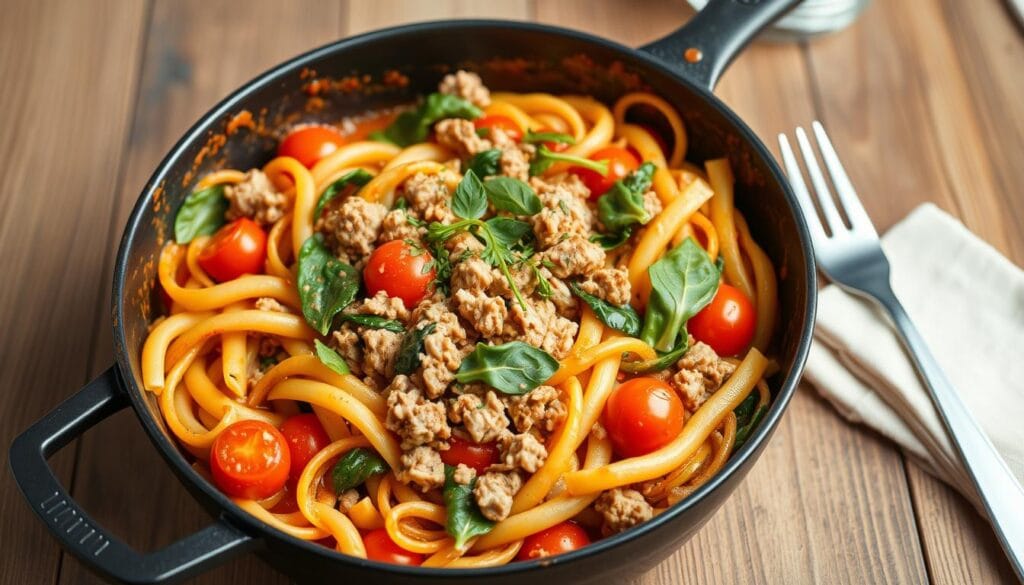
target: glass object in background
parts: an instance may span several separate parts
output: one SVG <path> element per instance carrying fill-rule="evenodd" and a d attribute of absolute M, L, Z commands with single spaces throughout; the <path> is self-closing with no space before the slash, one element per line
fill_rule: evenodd
<path fill-rule="evenodd" d="M 868 4 L 869 0 L 804 0 L 762 34 L 761 39 L 780 41 L 800 40 L 840 30 L 851 24 Z M 702 9 L 708 0 L 688 0 L 689 4 L 697 10 Z"/>

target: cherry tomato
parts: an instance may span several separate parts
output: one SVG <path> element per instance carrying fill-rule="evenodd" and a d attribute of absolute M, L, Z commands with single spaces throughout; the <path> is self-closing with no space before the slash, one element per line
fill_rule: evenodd
<path fill-rule="evenodd" d="M 442 461 L 447 465 L 456 466 L 461 463 L 476 470 L 478 475 L 482 475 L 490 465 L 497 462 L 499 453 L 495 443 L 477 443 L 453 436 L 449 441 L 449 449 L 440 452 Z"/>
<path fill-rule="evenodd" d="M 585 530 L 573 522 L 565 521 L 539 532 L 528 536 L 524 541 L 523 545 L 517 555 L 517 560 L 524 561 L 561 554 L 582 548 L 590 544 L 591 540 Z"/>
<path fill-rule="evenodd" d="M 607 161 L 608 167 L 607 173 L 603 175 L 593 170 L 574 166 L 570 171 L 580 177 L 591 193 L 590 198 L 595 199 L 606 192 L 618 181 L 640 166 L 640 162 L 636 156 L 626 149 L 617 147 L 606 147 L 594 152 L 588 158 L 595 161 Z"/>
<path fill-rule="evenodd" d="M 501 115 L 485 115 L 485 116 L 475 119 L 473 123 L 476 129 L 486 128 L 487 129 L 498 128 L 504 131 L 507 136 L 514 141 L 519 142 L 522 138 L 523 134 L 520 128 L 511 118 Z"/>
<path fill-rule="evenodd" d="M 719 355 L 730 356 L 739 354 L 748 347 L 754 336 L 756 324 L 756 310 L 753 304 L 739 289 L 723 283 L 711 303 L 688 321 L 687 328 L 694 338 L 711 346 Z"/>
<path fill-rule="evenodd" d="M 421 565 L 424 559 L 422 554 L 407 551 L 396 544 L 391 538 L 385 528 L 379 528 L 366 533 L 363 537 L 368 559 L 381 562 L 403 565 L 416 566 Z"/>
<path fill-rule="evenodd" d="M 285 421 L 280 430 L 288 444 L 291 456 L 290 477 L 296 481 L 308 463 L 316 454 L 330 443 L 330 439 L 316 415 L 311 413 L 307 413 L 294 416 Z"/>
<path fill-rule="evenodd" d="M 290 466 L 290 455 L 286 439 L 275 427 L 266 422 L 257 420 L 244 420 L 232 424 L 223 430 L 214 441 L 210 453 L 210 469 L 215 484 L 229 496 L 253 499 L 264 499 L 276 493 L 284 487 L 287 480 Z"/>
<path fill-rule="evenodd" d="M 316 162 L 332 153 L 345 143 L 345 138 L 338 131 L 331 127 L 316 125 L 310 125 L 294 130 L 284 138 L 278 147 L 278 155 L 292 157 L 308 168 L 312 168 Z"/>
<path fill-rule="evenodd" d="M 632 457 L 647 454 L 664 446 L 676 438 L 683 428 L 684 410 L 682 403 L 672 388 L 666 383 L 655 378 L 641 377 L 632 379 L 617 387 L 608 398 L 605 410 L 605 424 L 615 452 L 625 457 Z"/>
<path fill-rule="evenodd" d="M 383 289 L 390 297 L 400 297 L 407 308 L 413 308 L 427 293 L 436 273 L 432 265 L 432 256 L 424 250 L 415 250 L 407 243 L 401 240 L 393 240 L 378 247 L 370 256 L 363 273 L 365 284 L 370 298 Z"/>
<path fill-rule="evenodd" d="M 220 282 L 231 280 L 244 274 L 261 273 L 266 253 L 267 235 L 258 224 L 247 218 L 240 218 L 224 226 L 217 231 L 198 256 L 198 262 L 201 268 L 214 279 Z"/>

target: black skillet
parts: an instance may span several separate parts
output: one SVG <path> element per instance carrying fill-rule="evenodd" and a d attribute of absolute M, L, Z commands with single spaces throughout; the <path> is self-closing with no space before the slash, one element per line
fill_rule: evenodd
<path fill-rule="evenodd" d="M 342 40 L 296 58 L 261 75 L 215 106 L 174 147 L 149 180 L 126 226 L 116 264 L 113 291 L 113 325 L 117 363 L 18 437 L 11 446 L 9 464 L 26 501 L 64 547 L 107 580 L 137 583 L 171 583 L 191 576 L 251 550 L 297 582 L 383 584 L 458 581 L 467 582 L 606 583 L 624 580 L 648 570 L 678 548 L 707 521 L 746 475 L 774 430 L 798 383 L 810 342 L 815 307 L 814 268 L 808 236 L 792 194 L 771 154 L 749 128 L 710 92 L 716 80 L 738 51 L 760 30 L 795 4 L 795 0 L 714 0 L 683 28 L 638 50 L 580 32 L 536 24 L 490 21 L 445 21 L 393 28 Z M 779 274 L 780 330 L 774 343 L 781 372 L 770 381 L 775 398 L 767 416 L 719 474 L 685 500 L 645 524 L 575 552 L 543 561 L 516 563 L 490 569 L 448 570 L 387 565 L 344 556 L 325 547 L 291 538 L 248 515 L 193 470 L 165 428 L 153 397 L 140 389 L 140 349 L 153 314 L 150 308 L 156 258 L 173 222 L 174 213 L 198 176 L 219 165 L 243 169 L 261 165 L 273 155 L 273 137 L 245 130 L 233 133 L 218 147 L 229 118 L 245 109 L 272 128 L 305 119 L 329 119 L 408 101 L 433 89 L 444 71 L 467 66 L 480 72 L 491 89 L 590 94 L 607 102 L 632 89 L 649 89 L 671 102 L 684 117 L 689 136 L 688 158 L 693 161 L 729 156 L 737 179 L 737 200 L 755 236 L 775 262 Z M 214 517 L 212 525 L 153 554 L 136 552 L 92 521 L 54 477 L 46 458 L 101 420 L 131 405 L 151 440 L 187 488 Z M 348 78 L 310 101 L 310 79 Z M 384 74 L 395 69 L 407 77 Z"/>

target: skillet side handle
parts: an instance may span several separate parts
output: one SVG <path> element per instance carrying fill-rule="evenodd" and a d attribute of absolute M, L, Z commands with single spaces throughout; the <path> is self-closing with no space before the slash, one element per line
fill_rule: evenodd
<path fill-rule="evenodd" d="M 158 551 L 144 554 L 133 550 L 97 524 L 71 497 L 54 475 L 47 462 L 50 456 L 99 422 L 127 406 L 130 402 L 123 390 L 115 367 L 111 367 L 16 438 L 10 448 L 9 463 L 16 482 L 32 509 L 43 521 L 58 541 L 88 567 L 107 579 L 123 583 L 173 583 L 194 575 L 252 547 L 256 541 L 222 519 L 203 529 Z"/>
<path fill-rule="evenodd" d="M 740 51 L 762 30 L 797 4 L 800 0 L 709 0 L 706 6 L 682 27 L 666 36 L 639 48 L 668 63 L 689 79 L 701 86 L 713 90 L 720 76 Z"/>

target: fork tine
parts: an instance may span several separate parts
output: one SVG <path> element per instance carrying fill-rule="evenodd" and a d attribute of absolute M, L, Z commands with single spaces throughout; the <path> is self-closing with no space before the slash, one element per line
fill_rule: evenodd
<path fill-rule="evenodd" d="M 812 147 L 803 128 L 797 126 L 796 131 L 797 142 L 799 146 L 820 207 L 832 236 L 834 237 L 847 231 L 846 227 L 831 196 L 829 185 L 824 178 Z"/>
<path fill-rule="evenodd" d="M 853 230 L 866 230 L 876 235 L 875 229 L 842 165 L 840 160 L 825 130 L 820 122 L 814 121 L 812 126 L 822 158 L 831 178 L 840 202 Z"/>
<path fill-rule="evenodd" d="M 803 179 L 802 172 L 786 135 L 781 133 L 777 136 L 783 161 L 791 186 L 797 197 L 798 202 L 816 247 L 827 237 L 823 229 L 806 185 Z"/>

